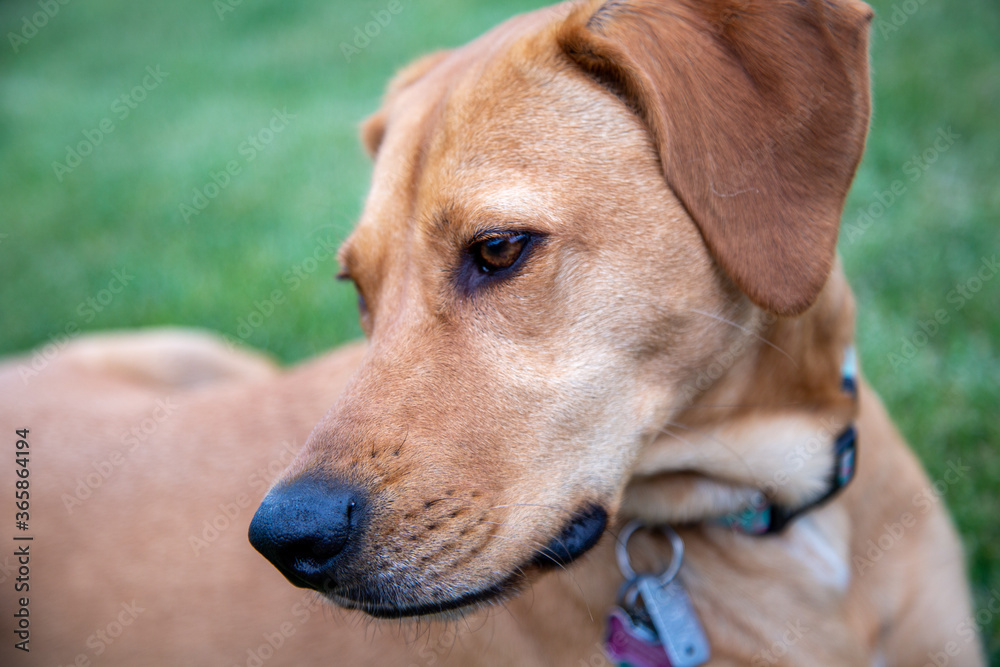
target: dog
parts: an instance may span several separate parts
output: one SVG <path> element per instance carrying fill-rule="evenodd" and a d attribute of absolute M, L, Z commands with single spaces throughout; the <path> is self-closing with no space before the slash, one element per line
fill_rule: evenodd
<path fill-rule="evenodd" d="M 864 148 L 870 111 L 867 43 L 872 11 L 859 0 L 579 0 L 514 18 L 464 47 L 423 57 L 399 73 L 361 135 L 376 164 L 361 221 L 340 251 L 341 277 L 356 284 L 366 340 L 286 371 L 204 335 L 166 331 L 79 339 L 28 378 L 22 358 L 0 367 L 3 423 L 30 471 L 30 529 L 23 534 L 25 589 L 2 608 L 30 654 L 7 642 L 5 664 L 380 665 L 600 665 L 643 638 L 655 655 L 646 664 L 828 665 L 982 665 L 959 540 L 928 479 L 854 362 L 854 303 L 835 248 L 844 200 Z M 5 466 L 4 489 L 23 478 Z"/>

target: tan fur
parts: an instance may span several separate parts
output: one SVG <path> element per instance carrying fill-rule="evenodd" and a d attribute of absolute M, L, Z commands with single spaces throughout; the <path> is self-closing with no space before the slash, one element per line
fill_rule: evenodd
<path fill-rule="evenodd" d="M 974 635 L 962 625 L 970 610 L 961 550 L 945 510 L 924 495 L 930 483 L 873 392 L 863 382 L 857 403 L 840 390 L 840 362 L 854 330 L 854 303 L 833 249 L 843 198 L 861 153 L 868 113 L 866 31 L 869 9 L 857 2 L 649 2 L 569 3 L 514 19 L 461 49 L 426 58 L 401 74 L 362 137 L 377 161 L 364 214 L 339 259 L 366 301 L 361 320 L 369 340 L 280 373 L 256 359 L 173 333 L 152 347 L 126 339 L 77 341 L 25 384 L 15 359 L 0 367 L 0 424 L 31 428 L 33 528 L 31 586 L 32 652 L 12 664 L 174 664 L 601 665 L 603 622 L 621 584 L 612 536 L 627 518 L 678 526 L 687 550 L 681 574 L 710 638 L 714 665 L 921 665 L 952 640 L 962 647 L 949 665 L 983 664 Z M 391 589 L 400 604 L 440 603 L 514 577 L 504 604 L 421 621 L 372 621 L 291 586 L 245 542 L 250 518 L 270 484 L 307 474 L 350 480 L 378 500 L 352 576 Z M 791 505 L 820 494 L 836 432 L 854 420 L 859 429 L 859 474 L 844 493 L 774 537 L 749 538 L 710 521 L 742 506 L 762 487 Z M 521 229 L 543 236 L 515 276 L 477 291 L 462 288 L 456 270 L 477 231 Z M 531 560 L 586 503 L 605 507 L 616 522 L 598 545 L 564 570 L 541 572 Z M 145 359 L 184 348 L 218 380 L 194 385 Z M 653 532 L 635 536 L 636 561 L 661 568 L 670 548 Z M 857 560 L 907 513 L 913 520 L 870 566 Z M 125 603 L 144 609 L 107 645 L 93 633 L 113 629 Z M 715 200 L 707 193 L 720 182 L 756 191 Z M 650 34 L 688 54 L 686 65 L 647 40 Z M 14 609 L 5 593 L 1 613 L 9 620 Z"/>

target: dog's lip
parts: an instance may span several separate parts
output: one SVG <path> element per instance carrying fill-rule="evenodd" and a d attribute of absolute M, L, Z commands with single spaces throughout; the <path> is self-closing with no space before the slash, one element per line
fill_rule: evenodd
<path fill-rule="evenodd" d="M 497 602 L 511 596 L 525 579 L 525 574 L 517 573 L 509 576 L 502 581 L 447 600 L 400 606 L 375 603 L 348 597 L 341 593 L 332 592 L 327 594 L 332 601 L 345 608 L 358 610 L 376 618 L 391 619 L 441 614 L 458 611 L 459 613 L 470 610 L 485 604 Z"/>
<path fill-rule="evenodd" d="M 335 590 L 326 593 L 333 602 L 343 607 L 362 611 L 374 617 L 387 619 L 420 616 L 428 616 L 450 612 L 462 613 L 489 603 L 495 603 L 511 596 L 531 577 L 530 573 L 538 573 L 557 567 L 564 567 L 594 546 L 606 530 L 607 511 L 600 504 L 589 504 L 582 508 L 545 549 L 539 550 L 503 580 L 447 600 L 404 605 L 385 604 L 356 598 L 345 594 L 349 588 L 343 592 Z"/>
<path fill-rule="evenodd" d="M 544 549 L 537 551 L 532 563 L 541 567 L 563 567 L 575 560 L 591 549 L 599 540 L 606 530 L 608 519 L 608 512 L 600 503 L 589 503 L 579 509 Z"/>

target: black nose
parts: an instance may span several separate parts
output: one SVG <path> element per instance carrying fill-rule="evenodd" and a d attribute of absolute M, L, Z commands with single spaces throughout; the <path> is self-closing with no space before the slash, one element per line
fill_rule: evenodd
<path fill-rule="evenodd" d="M 335 585 L 338 565 L 342 562 L 352 534 L 357 537 L 364 512 L 363 496 L 357 490 L 310 477 L 304 477 L 276 487 L 267 494 L 254 516 L 249 529 L 249 540 L 256 549 L 282 572 L 289 581 L 298 587 L 327 590 Z"/>

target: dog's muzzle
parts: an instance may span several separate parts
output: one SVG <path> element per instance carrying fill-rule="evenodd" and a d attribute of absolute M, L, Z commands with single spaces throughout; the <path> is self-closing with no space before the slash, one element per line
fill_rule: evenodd
<path fill-rule="evenodd" d="M 249 540 L 293 585 L 318 591 L 340 606 L 361 610 L 373 616 L 393 618 L 440 613 L 467 608 L 502 599 L 517 591 L 526 580 L 528 572 L 539 572 L 567 565 L 593 547 L 605 531 L 609 515 L 600 504 L 586 504 L 572 515 L 549 542 L 506 575 L 464 592 L 450 588 L 443 597 L 440 591 L 422 590 L 410 580 L 387 581 L 378 579 L 378 573 L 370 558 L 362 557 L 377 503 L 364 491 L 355 486 L 316 476 L 305 476 L 277 485 L 265 496 L 249 526 Z"/>

